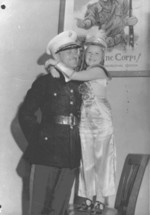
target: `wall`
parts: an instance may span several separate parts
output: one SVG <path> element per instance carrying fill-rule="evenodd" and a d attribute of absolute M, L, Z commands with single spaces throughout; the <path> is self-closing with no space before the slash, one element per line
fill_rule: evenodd
<path fill-rule="evenodd" d="M 59 4 L 59 0 L 34 0 L 30 1 L 24 0 L 2 1 L 0 0 L 1 5 L 5 3 L 6 7 L 3 11 L 0 7 L 0 83 L 0 114 L 1 118 L 0 123 L 0 142 L 1 146 L 0 155 L 0 205 L 2 205 L 2 214 L 9 215 L 21 215 L 21 204 L 22 182 L 21 178 L 16 174 L 16 168 L 21 157 L 22 151 L 25 147 L 26 144 L 23 137 L 21 136 L 21 132 L 15 116 L 18 108 L 27 90 L 37 75 L 44 71 L 44 69 L 41 65 L 41 57 L 45 51 L 46 46 L 50 39 L 57 34 Z"/>
<path fill-rule="evenodd" d="M 57 33 L 59 4 L 59 0 L 31 0 L 33 1 L 17 0 L 10 1 L 6 0 L 0 0 L 0 5 L 5 4 L 7 8 L 1 9 L 0 18 L 0 75 L 0 90 L 1 94 L 0 99 L 1 104 L 0 109 L 0 141 L 1 145 L 0 156 L 0 204 L 2 207 L 2 214 L 9 215 L 20 215 L 21 211 L 22 179 L 17 175 L 16 169 L 26 144 L 17 121 L 16 114 L 18 108 L 27 90 L 37 75 L 44 71 L 42 64 L 42 57 L 46 46 L 49 40 Z M 150 108 L 150 78 L 114 78 L 110 84 L 108 90 L 108 94 L 112 107 L 115 130 L 115 136 L 117 148 L 117 184 L 119 179 L 125 157 L 129 152 L 140 153 L 150 153 L 150 116 L 149 112 Z M 147 169 L 138 200 L 136 215 L 148 215 L 148 206 L 149 196 L 148 187 L 149 173 Z M 111 204 L 114 204 L 114 198 L 111 198 Z M 141 212 L 141 208 L 144 208 L 144 212 Z"/>
<path fill-rule="evenodd" d="M 135 77 L 133 78 L 114 78 L 109 85 L 108 90 L 108 95 L 112 106 L 113 118 L 115 130 L 115 138 L 117 149 L 117 185 L 119 180 L 122 167 L 123 163 L 127 154 L 130 153 L 150 153 L 150 119 L 149 113 L 150 109 L 150 78 Z M 146 215 L 150 214 L 149 204 L 150 200 L 150 183 L 149 185 L 150 177 L 150 163 L 146 170 L 139 195 L 137 203 L 136 211 L 135 215 Z"/>

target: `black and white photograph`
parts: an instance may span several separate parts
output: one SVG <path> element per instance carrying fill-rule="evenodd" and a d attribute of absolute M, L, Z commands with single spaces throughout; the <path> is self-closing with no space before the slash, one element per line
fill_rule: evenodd
<path fill-rule="evenodd" d="M 150 76 L 150 66 L 149 62 L 150 46 L 145 43 L 149 40 L 150 30 L 149 28 L 150 24 L 149 14 L 150 2 L 147 0 L 145 0 L 144 5 L 142 0 L 122 0 L 118 1 L 116 0 L 112 1 L 94 0 L 80 0 L 82 1 L 74 0 L 65 0 L 65 7 L 66 8 L 62 7 L 64 16 L 62 16 L 60 22 L 64 21 L 63 29 L 73 29 L 78 32 L 79 35 L 95 34 L 101 29 L 106 30 L 107 51 L 105 59 L 105 65 L 109 70 L 113 76 Z"/>
<path fill-rule="evenodd" d="M 150 0 L 145 0 L 0 0 L 0 147 L 0 215 L 150 215 L 150 58 Z"/>

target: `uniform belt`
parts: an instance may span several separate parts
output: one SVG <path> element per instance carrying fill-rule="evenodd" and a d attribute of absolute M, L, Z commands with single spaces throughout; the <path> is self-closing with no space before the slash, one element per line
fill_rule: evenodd
<path fill-rule="evenodd" d="M 76 116 L 72 115 L 69 116 L 59 115 L 55 117 L 54 116 L 54 120 L 56 124 L 69 125 L 71 126 L 69 127 L 72 127 L 79 124 L 79 121 Z"/>

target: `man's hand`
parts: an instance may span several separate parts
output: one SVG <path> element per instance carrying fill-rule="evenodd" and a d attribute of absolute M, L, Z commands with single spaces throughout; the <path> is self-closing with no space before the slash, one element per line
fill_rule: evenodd
<path fill-rule="evenodd" d="M 84 22 L 82 19 L 76 18 L 76 21 L 77 27 L 82 28 L 84 28 L 85 27 Z"/>
<path fill-rule="evenodd" d="M 76 21 L 77 27 L 81 28 L 88 29 L 91 27 L 91 21 L 89 20 L 84 20 L 77 18 L 76 17 Z"/>
<path fill-rule="evenodd" d="M 137 24 L 138 20 L 137 18 L 133 16 L 131 17 L 130 18 L 129 16 L 124 19 L 125 26 L 135 26 L 133 25 Z"/>

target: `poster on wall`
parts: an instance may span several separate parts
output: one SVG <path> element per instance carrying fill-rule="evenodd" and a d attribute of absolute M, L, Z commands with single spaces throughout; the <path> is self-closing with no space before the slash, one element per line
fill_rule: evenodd
<path fill-rule="evenodd" d="M 150 0 L 79 0 L 61 0 L 60 3 L 59 32 L 70 29 L 74 30 L 78 33 L 79 37 L 83 38 L 88 35 L 96 34 L 99 30 L 103 29 L 106 33 L 107 50 L 105 58 L 105 65 L 107 69 L 111 72 L 112 76 L 119 77 L 150 76 L 150 62 L 149 58 L 150 50 Z"/>

